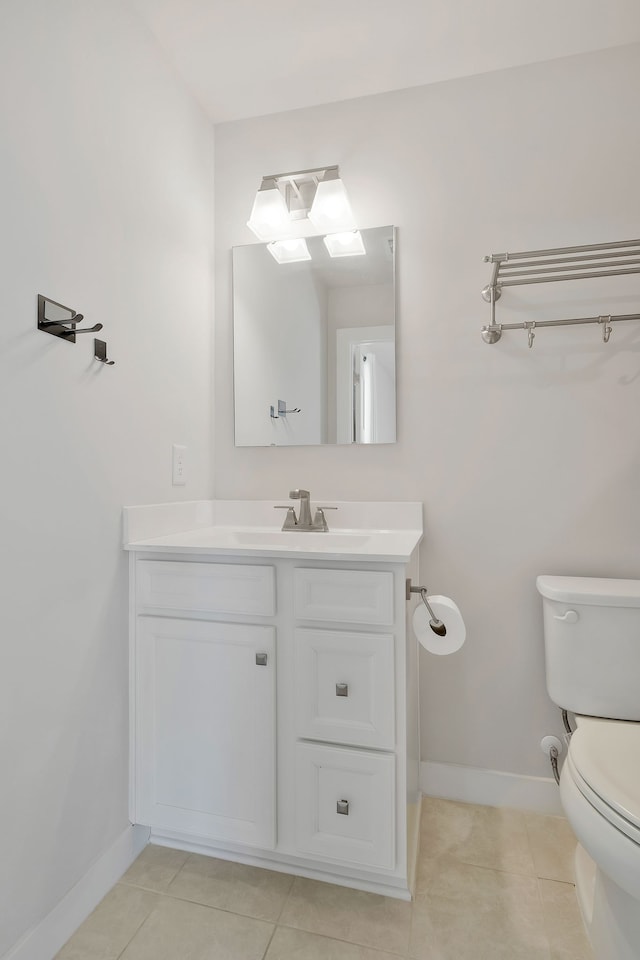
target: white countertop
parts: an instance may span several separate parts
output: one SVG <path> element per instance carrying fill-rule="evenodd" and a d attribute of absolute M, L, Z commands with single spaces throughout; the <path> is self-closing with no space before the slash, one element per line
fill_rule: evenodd
<path fill-rule="evenodd" d="M 407 562 L 422 537 L 422 505 L 418 503 L 384 503 L 332 501 L 312 499 L 312 505 L 334 506 L 338 509 L 327 514 L 330 532 L 282 531 L 279 523 L 273 524 L 275 501 L 195 501 L 124 508 L 124 548 L 147 553 L 184 554 L 203 556 L 290 557 L 305 559 L 352 560 L 375 562 Z M 278 503 L 288 504 L 286 497 Z"/>

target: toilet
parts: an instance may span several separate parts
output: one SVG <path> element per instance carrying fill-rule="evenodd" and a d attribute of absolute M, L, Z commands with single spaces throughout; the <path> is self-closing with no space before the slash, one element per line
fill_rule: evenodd
<path fill-rule="evenodd" d="M 537 587 L 543 602 L 546 678 L 549 695 L 558 706 L 575 714 L 576 723 L 560 778 L 561 804 L 578 840 L 575 862 L 577 894 L 596 960 L 640 960 L 640 581 L 570 577 L 538 576 Z"/>

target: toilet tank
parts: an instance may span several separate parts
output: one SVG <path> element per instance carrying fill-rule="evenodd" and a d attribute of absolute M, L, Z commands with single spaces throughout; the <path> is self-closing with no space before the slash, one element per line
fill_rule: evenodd
<path fill-rule="evenodd" d="M 551 698 L 558 706 L 576 713 L 615 719 L 640 721 L 640 580 L 626 580 L 546 576 L 537 577 L 537 588 L 543 599 L 544 630 L 547 690 Z"/>

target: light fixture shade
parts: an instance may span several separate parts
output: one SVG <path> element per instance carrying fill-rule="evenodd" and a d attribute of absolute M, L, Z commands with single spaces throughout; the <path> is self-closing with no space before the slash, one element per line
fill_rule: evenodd
<path fill-rule="evenodd" d="M 345 232 L 327 235 L 323 239 L 324 243 L 329 253 L 332 258 L 362 255 L 367 254 L 364 245 L 361 233 L 357 230 Z"/>
<path fill-rule="evenodd" d="M 356 225 L 343 181 L 337 177 L 333 179 L 321 180 L 318 184 L 313 203 L 308 215 L 309 219 L 319 231 L 329 233 L 338 233 L 344 231 L 354 230 Z"/>
<path fill-rule="evenodd" d="M 272 242 L 267 245 L 267 249 L 278 263 L 290 263 L 311 260 L 311 255 L 308 249 L 306 242 L 303 238 L 289 239 Z"/>
<path fill-rule="evenodd" d="M 287 205 L 279 189 L 275 185 L 271 188 L 261 188 L 256 194 L 250 218 L 247 225 L 260 240 L 267 241 L 286 236 L 290 227 L 290 220 Z"/>

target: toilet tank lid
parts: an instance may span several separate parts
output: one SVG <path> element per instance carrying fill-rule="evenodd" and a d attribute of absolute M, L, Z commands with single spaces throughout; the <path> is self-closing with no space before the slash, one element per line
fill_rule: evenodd
<path fill-rule="evenodd" d="M 623 607 L 640 607 L 640 580 L 632 580 L 597 578 L 575 577 L 539 575 L 536 582 L 537 589 L 543 597 L 560 602 Z"/>

